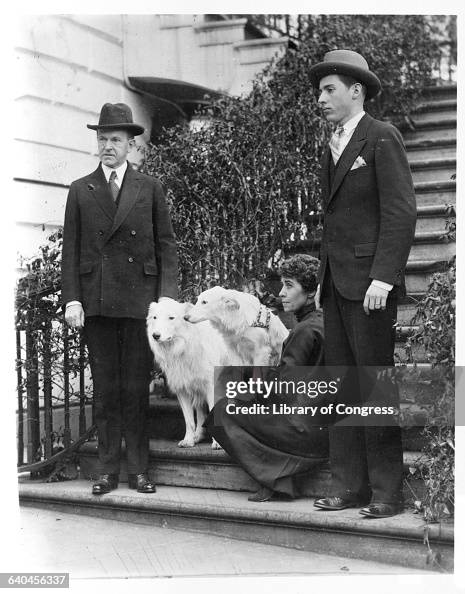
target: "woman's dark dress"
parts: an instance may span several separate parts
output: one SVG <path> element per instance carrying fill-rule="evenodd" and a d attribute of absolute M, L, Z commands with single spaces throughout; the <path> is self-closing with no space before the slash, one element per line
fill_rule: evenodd
<path fill-rule="evenodd" d="M 226 413 L 226 405 L 232 401 L 224 397 L 215 406 L 207 418 L 204 425 L 210 434 L 245 471 L 260 484 L 281 493 L 294 497 L 300 493 L 294 477 L 313 470 L 328 459 L 328 437 L 327 428 L 318 424 L 321 419 L 314 419 L 310 415 L 230 414 Z M 295 313 L 298 322 L 284 342 L 279 368 L 281 374 L 291 367 L 323 365 L 323 327 L 321 314 L 315 311 L 315 305 L 311 304 L 303 307 Z M 314 404 L 310 398 L 303 396 L 298 403 L 310 405 Z M 241 403 L 249 405 L 255 402 L 265 402 L 247 398 L 247 402 Z"/>

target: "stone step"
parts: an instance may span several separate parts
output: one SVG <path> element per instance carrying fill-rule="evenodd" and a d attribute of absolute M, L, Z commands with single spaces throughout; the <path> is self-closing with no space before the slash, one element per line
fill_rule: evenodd
<path fill-rule="evenodd" d="M 455 179 L 456 171 L 456 166 L 455 165 L 448 167 L 446 166 L 439 168 L 432 167 L 428 168 L 429 167 L 418 168 L 412 171 L 412 178 L 414 183 L 418 182 L 441 181 L 449 181 Z"/>
<path fill-rule="evenodd" d="M 441 142 L 435 145 L 432 141 L 426 145 L 421 141 L 417 142 L 411 142 L 408 146 L 406 142 L 408 161 L 439 158 L 456 159 L 456 144 L 454 140 L 446 139 L 437 139 Z"/>
<path fill-rule="evenodd" d="M 443 228 L 436 231 L 423 232 L 416 228 L 414 242 L 410 251 L 409 260 L 423 260 L 428 259 L 432 256 L 449 260 L 455 253 L 455 242 L 449 241 L 444 236 Z M 321 243 L 320 239 L 309 240 L 303 240 L 295 244 L 295 250 L 309 253 L 317 250 Z M 432 249 L 428 250 L 429 246 Z"/>
<path fill-rule="evenodd" d="M 416 311 L 416 305 L 415 301 L 410 303 L 398 304 L 397 322 L 399 326 L 405 327 L 411 325 L 411 321 Z"/>
<path fill-rule="evenodd" d="M 457 83 L 447 83 L 443 84 L 426 87 L 423 90 L 423 96 L 425 100 L 437 102 L 437 101 L 457 99 Z"/>
<path fill-rule="evenodd" d="M 427 217 L 418 217 L 416 224 L 416 232 L 421 234 L 430 233 L 444 233 L 446 229 L 446 220 L 447 216 L 431 216 Z M 450 218 L 454 218 L 455 214 L 448 217 Z"/>
<path fill-rule="evenodd" d="M 445 205 L 455 207 L 456 201 L 456 195 L 455 191 L 447 191 L 445 192 L 428 192 L 416 194 L 416 201 L 418 206 L 438 206 Z"/>
<path fill-rule="evenodd" d="M 433 205 L 417 206 L 417 211 L 416 232 L 420 234 L 431 232 L 440 232 L 444 233 L 446 230 L 446 221 L 455 219 L 456 215 L 455 206 L 445 204 Z"/>
<path fill-rule="evenodd" d="M 443 102 L 433 102 L 429 104 L 429 109 L 419 110 L 412 113 L 411 117 L 417 126 L 418 123 L 425 124 L 431 122 L 439 124 L 439 122 L 448 121 L 455 118 L 457 113 L 456 105 L 456 101 L 447 101 Z M 433 107 L 434 105 L 434 109 L 430 109 Z"/>
<path fill-rule="evenodd" d="M 438 99 L 434 99 L 426 100 L 418 104 L 414 111 L 415 114 L 429 112 L 446 112 L 451 111 L 456 114 L 457 110 L 457 100 L 456 95 L 454 98 Z"/>
<path fill-rule="evenodd" d="M 191 448 L 179 448 L 176 441 L 165 439 L 151 439 L 150 444 L 149 473 L 157 485 L 252 492 L 260 487 L 224 450 L 213 450 L 209 442 L 203 442 Z M 330 495 L 330 470 L 327 462 L 305 476 L 299 477 L 298 486 L 300 493 L 307 498 Z M 79 453 L 80 478 L 95 480 L 100 474 L 97 451 L 97 441 L 91 441 L 81 447 Z M 411 502 L 413 489 L 418 500 L 422 495 L 424 490 L 423 482 L 409 478 L 409 485 L 405 484 L 404 494 L 405 500 Z M 415 468 L 422 455 L 417 451 L 405 451 L 404 456 L 404 470 L 406 478 L 411 475 L 410 468 Z M 127 469 L 124 452 L 119 481 L 127 483 Z"/>
<path fill-rule="evenodd" d="M 290 502 L 274 501 L 257 504 L 248 501 L 244 493 L 223 490 L 160 486 L 155 495 L 140 494 L 121 486 L 116 490 L 101 497 L 92 496 L 89 481 L 82 480 L 53 483 L 33 482 L 25 480 L 19 484 L 20 505 L 108 518 L 135 523 L 162 526 L 225 536 L 241 540 L 271 544 L 291 548 L 364 559 L 435 571 L 453 572 L 454 531 L 452 522 L 426 526 L 420 515 L 408 510 L 394 517 L 377 520 L 368 520 L 360 515 L 358 509 L 348 509 L 333 514 L 316 510 L 311 499 L 304 498 Z M 427 530 L 429 545 L 439 563 L 431 563 L 432 556 L 425 544 L 425 530 Z"/>
<path fill-rule="evenodd" d="M 410 250 L 409 261 L 413 262 L 418 261 L 423 261 L 433 259 L 443 261 L 448 261 L 456 254 L 456 247 L 455 242 L 446 242 L 441 239 L 442 232 L 437 233 L 416 233 L 415 238 L 415 242 Z"/>
<path fill-rule="evenodd" d="M 413 120 L 414 129 L 408 129 L 403 132 L 404 141 L 418 141 L 438 139 L 442 139 L 446 138 L 450 140 L 455 140 L 457 136 L 457 118 L 448 118 L 447 120 L 424 122 L 416 120 Z"/>
<path fill-rule="evenodd" d="M 434 181 L 418 182 L 414 184 L 417 206 L 429 206 L 442 204 L 446 204 L 448 205 L 456 203 L 456 182 L 454 180 L 436 182 Z"/>
<path fill-rule="evenodd" d="M 451 180 L 456 172 L 456 159 L 452 158 L 448 159 L 444 158 L 439 158 L 437 159 L 418 159 L 410 161 L 410 166 L 414 183 L 430 181 L 446 181 Z"/>
<path fill-rule="evenodd" d="M 407 272 L 405 280 L 406 288 L 408 294 L 414 294 L 425 293 L 431 280 L 432 275 L 436 272 L 440 272 L 446 270 L 447 262 L 438 260 L 430 259 L 432 260 L 415 261 L 407 264 Z"/>

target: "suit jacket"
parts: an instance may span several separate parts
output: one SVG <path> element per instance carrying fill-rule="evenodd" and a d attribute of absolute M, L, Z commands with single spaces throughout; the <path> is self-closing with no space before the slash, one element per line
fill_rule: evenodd
<path fill-rule="evenodd" d="M 414 237 L 416 220 L 416 203 L 411 174 L 402 137 L 395 127 L 364 114 L 340 158 L 333 177 L 333 181 L 330 185 L 330 166 L 331 152 L 328 146 L 322 162 L 321 181 L 324 209 L 324 224 L 320 255 L 319 281 L 322 286 L 328 262 L 334 284 L 341 295 L 349 300 L 363 300 L 371 281 L 375 279 L 400 287 L 400 294 L 405 290 L 404 279 L 405 267 Z M 350 170 L 358 155 L 364 159 L 366 166 Z"/>
<path fill-rule="evenodd" d="M 64 303 L 75 300 L 82 302 L 86 316 L 145 318 L 149 303 L 160 296 L 177 297 L 177 257 L 175 240 L 161 182 L 152 177 L 136 172 L 129 164 L 120 191 L 118 208 L 113 200 L 101 166 L 92 173 L 71 184 L 66 206 L 63 236 L 62 271 L 62 299 Z"/>

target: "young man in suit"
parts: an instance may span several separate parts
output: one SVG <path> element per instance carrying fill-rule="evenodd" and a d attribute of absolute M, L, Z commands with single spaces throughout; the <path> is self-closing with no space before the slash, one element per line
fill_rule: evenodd
<path fill-rule="evenodd" d="M 325 363 L 330 366 L 348 366 L 355 369 L 393 366 L 398 297 L 405 292 L 404 271 L 414 237 L 416 218 L 416 204 L 411 174 L 401 135 L 393 125 L 374 119 L 364 112 L 364 100 L 376 96 L 381 88 L 380 81 L 360 54 L 347 50 L 336 50 L 326 53 L 324 61 L 310 68 L 312 83 L 320 92 L 319 103 L 325 117 L 337 126 L 322 160 L 322 190 L 324 206 L 324 225 L 320 256 L 319 286 L 315 300 L 323 306 L 325 329 Z M 315 506 L 324 510 L 338 510 L 350 507 L 363 507 L 359 512 L 368 517 L 385 517 L 400 513 L 403 504 L 402 489 L 403 461 L 400 428 L 394 424 L 371 426 L 354 417 L 352 422 L 336 422 L 330 429 L 330 460 L 332 476 L 332 496 L 316 500 Z M 368 398 L 361 383 L 356 384 L 355 393 L 342 390 L 339 402 L 364 402 Z"/>
<path fill-rule="evenodd" d="M 94 172 L 72 183 L 67 201 L 63 234 L 62 277 L 62 299 L 65 306 L 65 320 L 73 328 L 83 328 L 88 349 L 94 389 L 95 415 L 98 432 L 98 451 L 102 474 L 93 487 L 93 494 L 102 495 L 118 487 L 122 436 L 126 444 L 129 487 L 143 493 L 153 493 L 156 489 L 148 474 L 148 447 L 147 418 L 152 357 L 146 336 L 146 316 L 150 302 L 166 297 L 177 298 L 177 258 L 175 240 L 162 186 L 158 180 L 135 171 L 126 160 L 135 143 L 134 136 L 144 133 L 144 128 L 133 122 L 132 113 L 128 105 L 107 103 L 102 108 L 98 124 L 86 126 L 96 131 L 100 164 Z"/>

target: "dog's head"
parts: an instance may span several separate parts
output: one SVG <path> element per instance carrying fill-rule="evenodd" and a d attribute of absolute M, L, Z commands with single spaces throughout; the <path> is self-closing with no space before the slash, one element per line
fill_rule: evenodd
<path fill-rule="evenodd" d="M 166 344 L 171 342 L 178 338 L 182 338 L 186 323 L 184 319 L 185 315 L 192 306 L 190 303 L 180 303 L 170 298 L 165 298 L 160 302 L 152 302 L 149 307 L 148 314 L 146 319 L 147 325 L 147 332 L 150 343 Z"/>
<path fill-rule="evenodd" d="M 201 293 L 198 297 L 195 305 L 185 314 L 184 319 L 189 322 L 193 323 L 197 323 L 208 320 L 214 322 L 222 319 L 225 313 L 230 313 L 238 310 L 240 306 L 239 302 L 234 297 L 229 290 L 216 286 Z"/>

